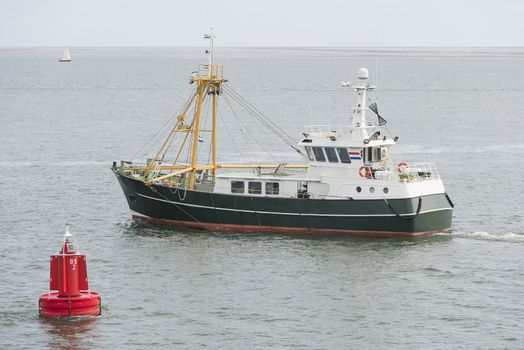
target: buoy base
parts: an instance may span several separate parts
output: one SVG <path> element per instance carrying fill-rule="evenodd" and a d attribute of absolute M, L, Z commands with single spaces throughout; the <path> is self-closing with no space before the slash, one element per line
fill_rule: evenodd
<path fill-rule="evenodd" d="M 97 292 L 82 292 L 77 296 L 59 296 L 57 292 L 42 294 L 39 299 L 39 313 L 40 317 L 51 318 L 84 316 L 99 316 L 101 313 L 101 298 Z"/>

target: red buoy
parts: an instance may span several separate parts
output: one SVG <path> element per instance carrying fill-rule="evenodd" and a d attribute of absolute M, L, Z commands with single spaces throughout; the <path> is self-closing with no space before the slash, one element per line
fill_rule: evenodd
<path fill-rule="evenodd" d="M 101 299 L 98 293 L 88 291 L 88 282 L 86 262 L 86 257 L 78 252 L 72 236 L 67 225 L 63 244 L 58 254 L 50 256 L 50 293 L 41 295 L 39 299 L 39 313 L 41 317 L 53 318 L 73 316 L 97 316 L 101 314 Z"/>

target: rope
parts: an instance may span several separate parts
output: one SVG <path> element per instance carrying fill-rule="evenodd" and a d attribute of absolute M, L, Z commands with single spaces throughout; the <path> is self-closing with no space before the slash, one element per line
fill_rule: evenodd
<path fill-rule="evenodd" d="M 450 203 L 451 208 L 454 208 L 454 204 L 451 200 L 447 193 L 445 193 L 445 196 L 448 201 L 449 205 Z"/>
<path fill-rule="evenodd" d="M 250 196 L 252 203 L 254 211 L 255 216 L 257 219 L 257 220 L 259 227 L 261 226 L 260 219 L 257 213 L 253 196 Z"/>
<path fill-rule="evenodd" d="M 181 196 L 181 191 L 182 190 L 178 189 L 178 197 L 180 201 L 184 201 L 186 197 L 187 193 L 187 190 L 185 185 L 183 188 L 184 189 L 184 193 L 182 197 Z"/>
<path fill-rule="evenodd" d="M 214 207 L 217 219 L 217 221 L 221 228 L 221 230 L 225 230 L 224 229 L 222 225 L 218 211 L 216 208 L 216 204 L 214 199 L 214 195 L 213 192 L 210 192 L 210 196 Z"/>
<path fill-rule="evenodd" d="M 298 210 L 299 216 L 301 219 L 303 227 L 303 228 L 306 232 L 306 226 L 304 216 L 302 215 L 302 211 L 300 207 L 300 202 L 297 197 L 296 204 Z"/>
<path fill-rule="evenodd" d="M 422 196 L 419 196 L 418 207 L 415 215 L 401 215 L 396 212 L 390 204 L 387 199 L 388 198 L 384 198 L 384 200 L 387 205 L 393 214 L 394 214 L 399 218 L 406 220 L 411 220 L 416 218 L 419 214 L 421 209 L 422 201 Z"/>
<path fill-rule="evenodd" d="M 180 210 L 190 217 L 196 222 L 203 224 L 203 223 L 196 218 L 188 212 L 182 208 L 174 202 L 170 200 L 163 195 L 152 186 L 148 186 L 148 187 L 152 192 L 156 193 L 166 200 L 167 202 L 172 204 Z M 185 195 L 184 196 L 185 198 Z"/>

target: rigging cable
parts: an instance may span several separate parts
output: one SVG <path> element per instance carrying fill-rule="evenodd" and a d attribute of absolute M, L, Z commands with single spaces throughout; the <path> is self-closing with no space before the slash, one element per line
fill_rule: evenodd
<path fill-rule="evenodd" d="M 224 90 L 229 95 L 238 103 L 248 112 L 254 116 L 260 122 L 267 128 L 271 131 L 280 139 L 287 144 L 292 148 L 299 151 L 295 143 L 296 143 L 294 139 L 276 124 L 272 120 L 266 116 L 255 107 L 229 86 L 225 85 Z"/>
<path fill-rule="evenodd" d="M 250 129 L 246 127 L 242 124 L 242 120 L 238 117 L 231 104 L 229 100 L 228 95 L 224 95 L 226 102 L 231 110 L 241 130 L 246 130 L 254 141 L 255 141 L 260 148 L 261 149 L 273 160 L 275 160 L 275 159 L 271 152 L 268 151 L 266 147 L 258 141 L 258 139 L 251 133 Z"/>
<path fill-rule="evenodd" d="M 239 151 L 244 154 L 248 154 L 249 153 L 245 150 L 245 146 L 243 143 L 239 144 L 236 142 L 236 138 L 234 138 L 230 132 L 229 127 L 228 129 L 227 124 L 222 116 L 221 110 L 219 109 L 217 109 L 217 113 L 221 122 L 223 126 L 224 124 L 224 128 L 229 137 L 232 141 L 234 145 L 236 150 Z"/>
<path fill-rule="evenodd" d="M 131 159 L 132 160 L 139 155 L 139 153 L 143 152 L 142 155 L 146 155 L 148 150 L 152 148 L 154 144 L 148 145 L 153 142 L 152 141 L 158 137 L 161 132 L 165 129 L 168 124 L 172 123 L 175 118 L 177 118 L 181 111 L 183 111 L 189 104 L 192 100 L 191 97 L 195 94 L 196 88 L 195 86 L 191 91 L 191 92 L 188 98 L 184 104 L 176 114 L 175 114 L 164 123 L 136 152 Z"/>

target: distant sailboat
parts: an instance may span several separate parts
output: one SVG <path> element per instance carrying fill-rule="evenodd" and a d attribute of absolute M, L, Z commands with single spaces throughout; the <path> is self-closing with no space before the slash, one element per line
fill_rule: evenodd
<path fill-rule="evenodd" d="M 68 48 L 65 48 L 63 54 L 62 58 L 58 60 L 60 61 L 58 62 L 71 62 L 71 56 Z"/>

